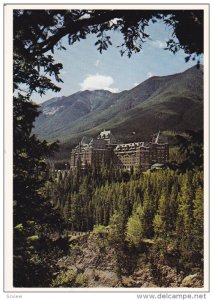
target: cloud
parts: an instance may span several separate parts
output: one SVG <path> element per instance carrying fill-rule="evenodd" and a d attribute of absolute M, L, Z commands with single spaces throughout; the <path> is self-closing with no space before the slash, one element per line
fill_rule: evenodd
<path fill-rule="evenodd" d="M 135 82 L 134 85 L 134 87 L 138 85 L 140 83 Z"/>
<path fill-rule="evenodd" d="M 81 90 L 95 90 L 102 89 L 107 90 L 113 92 L 118 92 L 118 89 L 112 86 L 114 82 L 114 80 L 111 76 L 101 75 L 100 74 L 92 75 L 91 74 L 87 76 L 82 83 L 80 83 Z"/>
<path fill-rule="evenodd" d="M 100 64 L 100 60 L 96 60 L 95 65 L 97 68 Z"/>
<path fill-rule="evenodd" d="M 153 40 L 155 41 L 150 41 L 149 44 L 156 48 L 158 48 L 162 49 L 166 47 L 167 45 L 165 41 L 161 40 Z"/>
<path fill-rule="evenodd" d="M 147 78 L 149 78 L 153 76 L 153 73 L 152 72 L 148 72 L 147 74 Z"/>

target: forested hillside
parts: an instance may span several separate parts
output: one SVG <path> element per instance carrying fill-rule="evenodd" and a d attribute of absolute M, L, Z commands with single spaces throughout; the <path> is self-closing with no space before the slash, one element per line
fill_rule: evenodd
<path fill-rule="evenodd" d="M 131 132 L 135 131 L 134 138 L 139 141 L 149 138 L 152 133 L 161 130 L 168 130 L 183 131 L 187 129 L 198 130 L 202 128 L 203 124 L 203 65 L 198 69 L 196 65 L 184 72 L 167 76 L 155 76 L 146 80 L 131 90 L 115 93 L 103 90 L 89 91 L 81 91 L 67 97 L 54 98 L 47 101 L 42 104 L 40 109 L 42 113 L 36 120 L 34 132 L 43 138 L 50 140 L 59 139 L 62 143 L 73 144 L 80 140 L 83 135 L 95 136 L 105 128 L 111 129 L 117 139 L 126 142 L 131 141 L 133 137 Z M 152 118 L 153 122 L 149 122 Z"/>
<path fill-rule="evenodd" d="M 73 173 L 67 171 L 53 175 L 53 183 L 48 186 L 49 194 L 54 204 L 59 210 L 67 225 L 70 233 L 77 231 L 87 232 L 92 231 L 98 236 L 97 243 L 101 243 L 103 247 L 111 246 L 114 250 L 114 254 L 117 258 L 115 267 L 118 277 L 126 274 L 130 276 L 135 270 L 128 271 L 128 261 L 131 261 L 131 253 L 144 254 L 149 262 L 154 259 L 153 272 L 156 267 L 156 259 L 161 257 L 160 265 L 174 268 L 178 272 L 182 271 L 185 276 L 196 270 L 202 278 L 203 266 L 203 171 L 188 171 L 182 174 L 177 171 L 165 170 L 152 173 L 142 173 L 138 170 L 129 173 L 111 168 L 109 169 L 103 167 L 99 169 L 88 168 L 87 172 L 79 170 Z M 161 277 L 160 286 L 167 285 Z M 124 256 L 126 260 L 126 266 L 122 265 Z M 69 254 L 72 256 L 72 249 Z"/>

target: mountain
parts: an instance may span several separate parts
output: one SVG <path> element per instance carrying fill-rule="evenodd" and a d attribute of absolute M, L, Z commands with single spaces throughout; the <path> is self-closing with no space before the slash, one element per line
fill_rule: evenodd
<path fill-rule="evenodd" d="M 203 65 L 199 69 L 195 66 L 183 72 L 167 76 L 155 76 L 148 79 L 132 89 L 118 93 L 112 93 L 106 90 L 82 91 L 66 97 L 53 98 L 45 102 L 41 106 L 41 115 L 36 119 L 34 132 L 40 137 L 50 140 L 58 139 L 70 145 L 77 142 L 84 135 L 96 136 L 103 129 L 111 129 L 116 137 L 124 142 L 149 138 L 152 133 L 161 130 L 167 130 L 182 131 L 188 129 L 197 130 L 203 128 Z"/>

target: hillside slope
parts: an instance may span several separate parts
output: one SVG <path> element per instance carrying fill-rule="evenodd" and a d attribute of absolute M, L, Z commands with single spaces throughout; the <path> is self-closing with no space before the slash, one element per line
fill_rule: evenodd
<path fill-rule="evenodd" d="M 41 107 L 42 113 L 36 121 L 34 132 L 43 138 L 51 140 L 56 139 L 69 143 L 71 141 L 75 142 L 80 139 L 83 135 L 90 135 L 94 136 L 104 128 L 111 129 L 116 137 L 124 141 L 137 140 L 144 138 L 148 138 L 152 133 L 158 130 L 172 130 L 181 131 L 187 129 L 197 130 L 203 127 L 203 66 L 198 70 L 196 66 L 189 69 L 184 72 L 167 76 L 155 76 L 148 79 L 129 91 L 114 94 L 106 90 L 86 91 L 79 92 L 67 97 L 55 98 L 49 100 L 43 103 Z M 136 133 L 132 137 L 132 131 Z"/>
<path fill-rule="evenodd" d="M 74 236 L 70 241 L 70 253 L 59 260 L 57 264 L 62 272 L 57 276 L 60 278 L 65 278 L 65 287 L 74 287 L 72 286 L 93 288 L 106 287 L 140 288 L 175 287 L 189 287 L 198 288 L 203 286 L 202 274 L 198 270 L 196 274 L 184 274 L 183 272 L 177 271 L 176 267 L 167 265 L 160 262 L 156 265 L 154 265 L 151 252 L 154 244 L 144 244 L 143 252 L 136 251 L 132 250 L 131 254 L 126 254 L 124 265 L 124 274 L 119 276 L 118 271 L 116 268 L 116 258 L 112 248 L 108 246 L 103 246 L 103 239 L 92 233 L 82 233 L 78 236 Z M 62 283 L 60 280 L 60 286 L 63 286 Z M 77 279 L 74 281 L 74 276 Z"/>

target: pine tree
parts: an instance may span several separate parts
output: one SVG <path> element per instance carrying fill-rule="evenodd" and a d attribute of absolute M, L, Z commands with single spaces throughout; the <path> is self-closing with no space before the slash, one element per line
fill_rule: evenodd
<path fill-rule="evenodd" d="M 193 238 L 192 242 L 193 260 L 196 265 L 202 268 L 203 268 L 203 264 L 204 246 L 204 216 L 203 189 L 200 187 L 198 187 L 195 194 L 195 198 L 193 202 L 193 209 L 194 207 L 193 214 L 194 220 L 193 224 L 192 233 Z"/>
<path fill-rule="evenodd" d="M 109 245 L 114 249 L 115 263 L 115 270 L 120 280 L 121 280 L 122 270 L 123 267 L 125 263 L 124 258 L 125 237 L 126 225 L 126 220 L 124 216 L 121 212 L 116 211 L 110 219 L 110 226 L 109 241 Z"/>
<path fill-rule="evenodd" d="M 171 193 L 169 199 L 169 210 L 168 215 L 169 213 L 168 231 L 170 232 L 174 232 L 175 230 L 177 216 L 178 210 L 178 185 L 175 176 L 173 185 L 171 191 Z"/>
<path fill-rule="evenodd" d="M 191 268 L 192 262 L 193 253 L 192 248 L 192 243 L 193 235 L 192 237 L 193 219 L 193 192 L 191 182 L 191 174 L 187 173 L 183 176 L 182 185 L 179 196 L 179 201 L 177 219 L 176 230 L 178 247 L 180 252 L 181 257 L 180 261 L 186 269 Z"/>
<path fill-rule="evenodd" d="M 137 247 L 140 246 L 143 236 L 144 238 L 144 233 L 142 225 L 141 218 L 143 218 L 143 210 L 141 206 L 138 206 L 137 208 L 129 218 L 127 224 L 127 239 L 129 242 Z"/>
<path fill-rule="evenodd" d="M 141 218 L 142 225 L 142 229 L 146 237 L 149 238 L 153 237 L 153 220 L 155 213 L 155 209 L 153 204 L 154 202 L 152 197 L 151 190 L 150 186 L 148 186 L 144 193 Z"/>
<path fill-rule="evenodd" d="M 178 214 L 177 219 L 177 226 L 176 230 L 178 235 L 182 235 L 182 234 L 187 236 L 190 235 L 190 232 L 192 224 L 192 220 L 193 194 L 191 182 L 189 179 L 189 175 L 187 173 L 184 177 L 182 186 L 180 191 L 179 198 Z"/>

